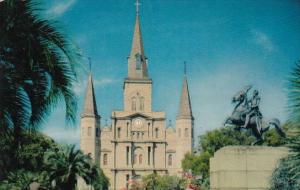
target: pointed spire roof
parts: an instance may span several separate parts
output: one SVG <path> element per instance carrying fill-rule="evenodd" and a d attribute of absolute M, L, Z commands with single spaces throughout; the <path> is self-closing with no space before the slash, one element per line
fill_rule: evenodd
<path fill-rule="evenodd" d="M 142 36 L 140 26 L 140 22 L 139 15 L 137 12 L 136 16 L 134 30 L 133 38 L 132 42 L 132 46 L 130 56 L 136 56 L 134 55 L 139 54 L 143 57 L 145 57 L 144 52 L 144 50 Z"/>
<path fill-rule="evenodd" d="M 194 119 L 192 112 L 191 103 L 189 92 L 187 77 L 186 72 L 186 65 L 184 68 L 184 77 L 182 89 L 180 101 L 179 108 L 177 115 L 177 119 Z"/>
<path fill-rule="evenodd" d="M 128 78 L 133 79 L 146 79 L 148 78 L 147 59 L 144 52 L 144 49 L 142 37 L 140 25 L 139 8 L 138 6 L 140 5 L 139 1 L 137 0 L 136 5 L 137 6 L 136 11 L 136 16 L 135 21 L 134 32 L 132 41 L 132 45 L 129 57 L 128 58 Z"/>
<path fill-rule="evenodd" d="M 92 75 L 90 74 L 88 78 L 88 82 L 87 87 L 85 99 L 84 109 L 82 115 L 83 116 L 91 116 L 98 117 L 97 107 L 96 102 L 94 90 L 93 83 Z"/>

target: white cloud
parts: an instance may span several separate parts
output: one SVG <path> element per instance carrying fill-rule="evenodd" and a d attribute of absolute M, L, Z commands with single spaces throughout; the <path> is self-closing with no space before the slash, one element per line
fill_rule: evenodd
<path fill-rule="evenodd" d="M 72 7 L 76 1 L 77 0 L 63 0 L 59 1 L 56 1 L 58 2 L 54 4 L 47 12 L 47 14 L 51 15 L 55 17 L 57 17 L 65 13 L 68 9 Z"/>
<path fill-rule="evenodd" d="M 98 79 L 94 80 L 94 86 L 96 86 L 97 87 L 106 85 L 111 84 L 117 82 L 117 80 L 110 78 L 101 78 L 103 79 Z"/>
<path fill-rule="evenodd" d="M 270 37 L 265 33 L 261 31 L 257 30 L 252 30 L 251 32 L 252 36 L 252 40 L 255 44 L 259 45 L 262 48 L 267 52 L 272 52 L 276 50 L 276 48 Z"/>
<path fill-rule="evenodd" d="M 111 84 L 118 82 L 116 79 L 112 78 L 103 78 L 99 79 L 93 79 L 94 88 L 101 87 Z M 84 80 L 85 82 L 80 82 L 75 84 L 73 89 L 76 94 L 78 95 L 82 95 L 83 92 L 85 92 L 86 88 L 86 80 Z"/>
<path fill-rule="evenodd" d="M 60 128 L 53 126 L 49 126 L 42 131 L 56 141 L 60 143 L 74 144 L 78 144 L 80 141 L 80 128 L 78 127 L 72 128 L 74 127 L 60 127 Z"/>

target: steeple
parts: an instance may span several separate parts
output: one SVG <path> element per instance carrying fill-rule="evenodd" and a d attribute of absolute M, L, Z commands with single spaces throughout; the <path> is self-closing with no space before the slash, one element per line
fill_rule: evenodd
<path fill-rule="evenodd" d="M 93 83 L 92 75 L 90 74 L 88 78 L 88 82 L 87 87 L 85 99 L 84 109 L 81 117 L 88 116 L 98 117 L 97 107 L 96 102 L 94 90 Z"/>
<path fill-rule="evenodd" d="M 147 64 L 146 61 L 147 59 L 144 52 L 143 42 L 142 37 L 140 25 L 139 10 L 139 6 L 140 4 L 138 0 L 137 1 L 135 5 L 136 5 L 136 16 L 135 21 L 134 32 L 132 41 L 132 45 L 130 54 L 128 58 L 128 78 L 135 79 L 143 79 L 148 78 Z"/>
<path fill-rule="evenodd" d="M 180 102 L 179 109 L 177 115 L 177 119 L 194 119 L 192 112 L 191 103 L 188 86 L 188 84 L 186 72 L 186 64 L 184 61 L 184 76 L 182 89 Z"/>

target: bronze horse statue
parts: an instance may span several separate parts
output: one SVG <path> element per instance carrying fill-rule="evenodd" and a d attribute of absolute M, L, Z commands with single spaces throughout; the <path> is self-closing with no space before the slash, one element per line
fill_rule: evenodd
<path fill-rule="evenodd" d="M 248 100 L 247 95 L 248 92 L 251 88 L 251 86 L 247 86 L 244 90 L 239 91 L 232 99 L 232 104 L 236 104 L 234 110 L 229 118 L 227 118 L 224 124 L 225 126 L 228 125 L 234 125 L 238 130 L 243 128 L 251 130 L 253 135 L 256 137 L 256 141 L 251 144 L 254 145 L 263 142 L 263 134 L 270 129 L 271 126 L 275 127 L 277 132 L 280 136 L 285 137 L 285 134 L 282 128 L 278 119 L 274 118 L 266 122 L 263 120 L 263 116 L 262 115 L 258 109 L 258 104 L 257 107 L 257 111 L 253 112 L 251 112 L 252 107 L 251 106 L 251 101 L 253 100 Z M 256 92 L 258 95 L 258 91 L 253 91 Z M 249 114 L 248 116 L 246 115 Z M 262 126 L 267 126 L 265 127 Z"/>

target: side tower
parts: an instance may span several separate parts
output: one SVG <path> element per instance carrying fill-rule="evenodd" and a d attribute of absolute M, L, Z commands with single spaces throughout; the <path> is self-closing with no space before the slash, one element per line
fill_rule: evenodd
<path fill-rule="evenodd" d="M 177 148 L 176 152 L 177 160 L 177 165 L 181 167 L 181 161 L 184 157 L 184 155 L 188 152 L 192 152 L 193 148 L 194 132 L 193 125 L 194 127 L 194 118 L 192 113 L 191 102 L 189 92 L 187 77 L 186 73 L 186 69 L 185 67 L 181 96 L 180 101 L 179 108 L 176 119 L 176 131 L 178 140 L 177 143 Z"/>
<path fill-rule="evenodd" d="M 80 134 L 80 148 L 85 154 L 89 154 L 93 159 L 95 163 L 99 163 L 100 149 L 100 118 L 101 118 L 98 114 L 95 96 L 94 91 L 92 75 L 90 73 L 88 80 L 84 107 L 83 111 L 81 115 Z"/>

